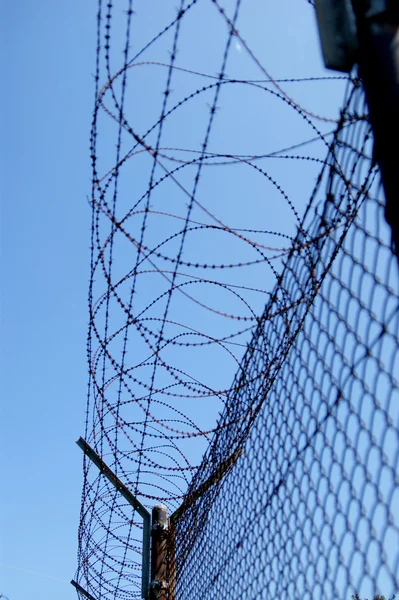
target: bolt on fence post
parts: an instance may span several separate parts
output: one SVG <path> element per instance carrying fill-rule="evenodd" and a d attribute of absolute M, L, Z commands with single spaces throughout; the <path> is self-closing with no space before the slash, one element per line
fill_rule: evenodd
<path fill-rule="evenodd" d="M 156 504 L 152 510 L 152 524 L 151 533 L 152 539 L 151 562 L 151 579 L 150 600 L 166 600 L 169 586 L 167 579 L 167 538 L 169 525 L 168 512 L 167 507 L 162 504 Z"/>

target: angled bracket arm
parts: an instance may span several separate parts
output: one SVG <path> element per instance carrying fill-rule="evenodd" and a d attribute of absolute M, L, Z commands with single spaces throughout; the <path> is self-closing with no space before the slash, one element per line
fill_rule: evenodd
<path fill-rule="evenodd" d="M 171 523 L 175 523 L 183 515 L 185 511 L 197 501 L 200 497 L 204 495 L 207 490 L 217 483 L 220 483 L 223 478 L 230 470 L 241 456 L 243 455 L 244 451 L 242 448 L 238 448 L 236 451 L 218 465 L 218 466 L 205 482 L 204 482 L 185 499 L 179 508 L 177 508 L 170 518 Z"/>
<path fill-rule="evenodd" d="M 70 583 L 75 587 L 78 592 L 84 596 L 89 600 L 96 600 L 94 597 L 83 588 L 74 580 L 70 580 L 72 581 Z"/>
<path fill-rule="evenodd" d="M 143 519 L 143 538 L 142 561 L 142 598 L 148 598 L 149 593 L 150 547 L 151 525 L 151 514 L 130 491 L 126 486 L 112 471 L 100 457 L 81 436 L 76 443 L 97 467 L 100 471 Z"/>

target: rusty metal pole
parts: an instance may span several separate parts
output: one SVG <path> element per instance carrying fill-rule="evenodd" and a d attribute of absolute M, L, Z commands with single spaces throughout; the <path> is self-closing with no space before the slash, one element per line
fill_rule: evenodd
<path fill-rule="evenodd" d="M 168 565 L 169 587 L 169 595 L 168 600 L 175 600 L 176 574 L 176 530 L 175 523 L 171 518 L 169 521 L 168 544 Z"/>
<path fill-rule="evenodd" d="M 167 538 L 169 523 L 167 506 L 158 503 L 152 510 L 152 524 L 151 535 L 152 539 L 151 560 L 151 573 L 150 596 L 150 600 L 166 600 L 169 586 L 167 579 Z"/>

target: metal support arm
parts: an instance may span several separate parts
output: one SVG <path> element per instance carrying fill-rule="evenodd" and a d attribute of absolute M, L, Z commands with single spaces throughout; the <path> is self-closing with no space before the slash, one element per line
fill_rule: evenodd
<path fill-rule="evenodd" d="M 142 561 L 142 597 L 147 599 L 149 595 L 149 576 L 150 554 L 150 542 L 151 516 L 149 512 L 112 471 L 100 457 L 81 436 L 76 443 L 97 467 L 100 471 L 112 484 L 143 519 L 143 538 Z"/>

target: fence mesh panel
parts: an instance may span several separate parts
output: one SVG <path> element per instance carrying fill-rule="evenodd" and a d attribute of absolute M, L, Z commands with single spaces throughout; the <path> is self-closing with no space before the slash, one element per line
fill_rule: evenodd
<path fill-rule="evenodd" d="M 344 598 L 361 589 L 366 593 L 395 592 L 398 586 L 399 501 L 398 478 L 399 439 L 398 434 L 399 402 L 397 374 L 399 370 L 397 262 L 390 248 L 390 235 L 383 218 L 383 207 L 370 162 L 362 155 L 368 144 L 369 127 L 364 124 L 356 124 L 354 132 L 338 132 L 330 157 L 330 163 L 319 185 L 328 191 L 326 203 L 311 207 L 305 226 L 317 241 L 309 254 L 293 251 L 246 353 L 217 434 L 192 485 L 193 491 L 207 479 L 210 465 L 231 456 L 231 469 L 183 514 L 176 523 L 175 584 L 175 598 L 272 598 L 280 595 L 291 598 Z M 346 163 L 350 176 L 351 186 L 335 166 Z M 356 138 L 356 152 L 352 145 L 352 136 Z"/>

